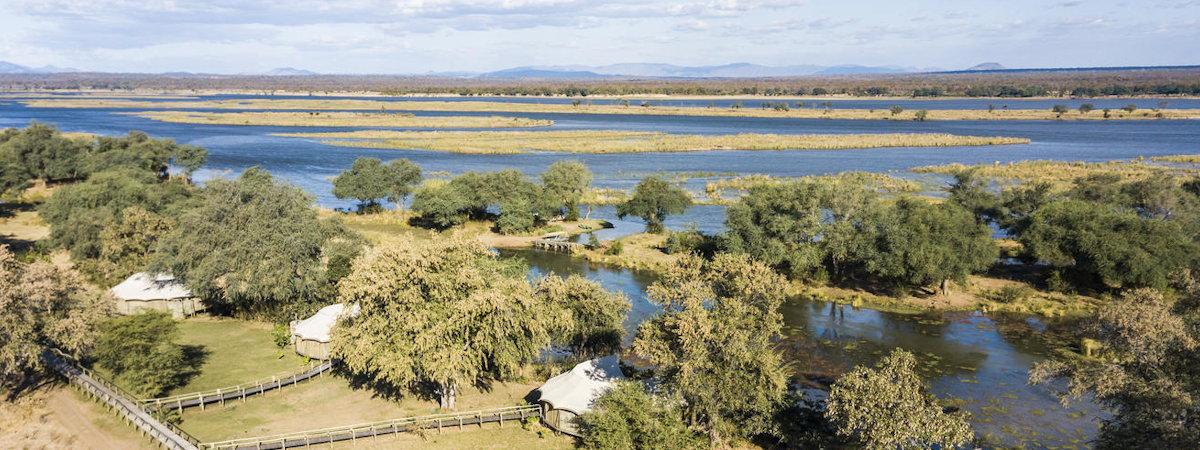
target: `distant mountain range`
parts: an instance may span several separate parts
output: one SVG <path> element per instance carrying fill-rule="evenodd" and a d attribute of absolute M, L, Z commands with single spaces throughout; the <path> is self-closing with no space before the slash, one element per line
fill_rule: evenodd
<path fill-rule="evenodd" d="M 3 61 L 0 61 L 0 74 L 28 74 L 51 73 L 58 73 L 79 72 L 79 69 L 67 68 L 63 68 L 49 65 L 38 68 L 34 68 L 20 65 Z"/>
<path fill-rule="evenodd" d="M 968 71 L 992 71 L 1007 70 L 1004 66 L 998 63 L 994 62 L 987 62 L 978 64 L 964 70 Z"/>
<path fill-rule="evenodd" d="M 320 75 L 317 72 L 289 67 L 283 67 L 281 68 L 276 68 L 262 73 L 262 75 L 275 76 L 301 76 Z"/>

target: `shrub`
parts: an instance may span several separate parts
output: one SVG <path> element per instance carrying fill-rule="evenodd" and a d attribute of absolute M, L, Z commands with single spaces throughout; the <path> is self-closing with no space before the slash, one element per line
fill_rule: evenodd
<path fill-rule="evenodd" d="M 985 296 L 991 300 L 1002 303 L 1016 303 L 1025 300 L 1034 294 L 1033 289 L 1025 285 L 1007 285 L 990 292 Z"/>
<path fill-rule="evenodd" d="M 610 245 L 604 252 L 605 255 L 618 255 L 622 254 L 623 250 L 623 245 L 622 241 L 618 240 L 614 240 Z"/>
<path fill-rule="evenodd" d="M 154 397 L 182 384 L 195 372 L 186 355 L 183 347 L 175 342 L 178 334 L 177 325 L 168 314 L 160 312 L 149 312 L 113 319 L 103 324 L 95 355 L 98 364 L 112 373 L 135 394 L 147 397 Z"/>

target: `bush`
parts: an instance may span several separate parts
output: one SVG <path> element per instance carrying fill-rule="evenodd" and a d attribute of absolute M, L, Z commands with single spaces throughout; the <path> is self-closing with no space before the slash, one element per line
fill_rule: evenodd
<path fill-rule="evenodd" d="M 1025 285 L 1007 285 L 990 292 L 985 296 L 991 300 L 1002 303 L 1016 303 L 1025 300 L 1034 294 L 1033 289 Z"/>
<path fill-rule="evenodd" d="M 287 324 L 275 324 L 273 327 L 271 336 L 275 345 L 280 348 L 286 348 L 291 342 L 291 332 Z"/>
<path fill-rule="evenodd" d="M 623 250 L 623 245 L 622 241 L 618 240 L 614 240 L 610 245 L 604 252 L 605 255 L 618 255 L 622 254 Z"/>
<path fill-rule="evenodd" d="M 663 251 L 668 254 L 676 254 L 693 253 L 708 259 L 720 250 L 717 237 L 706 235 L 697 230 L 694 227 L 684 231 L 670 232 L 664 244 Z"/>
<path fill-rule="evenodd" d="M 95 355 L 97 364 L 113 373 L 117 380 L 126 386 L 135 394 L 145 397 L 156 397 L 174 387 L 181 385 L 196 372 L 183 347 L 175 342 L 178 334 L 177 324 L 168 314 L 160 312 L 147 312 L 140 314 L 115 318 L 102 325 L 102 332 L 97 344 Z"/>

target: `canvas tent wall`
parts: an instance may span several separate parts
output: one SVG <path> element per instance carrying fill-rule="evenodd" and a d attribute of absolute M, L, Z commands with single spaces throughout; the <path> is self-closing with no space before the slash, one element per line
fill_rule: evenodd
<path fill-rule="evenodd" d="M 549 379 L 538 390 L 540 396 L 538 401 L 542 406 L 546 425 L 565 434 L 579 436 L 577 417 L 591 410 L 597 398 L 612 388 L 616 382 L 625 378 L 619 366 L 619 359 L 615 354 L 601 358 L 594 359 L 578 364 L 569 371 Z"/>
<path fill-rule="evenodd" d="M 296 352 L 301 355 L 316 359 L 325 360 L 329 359 L 330 353 L 330 346 L 332 329 L 345 312 L 344 304 L 338 303 L 321 308 L 318 312 L 309 318 L 291 323 L 292 340 Z M 359 309 L 356 303 L 349 312 L 350 316 L 357 315 Z"/>
<path fill-rule="evenodd" d="M 139 271 L 109 290 L 114 297 L 118 313 L 126 315 L 152 310 L 168 312 L 177 318 L 185 317 L 206 309 L 206 305 L 192 295 L 191 291 L 169 274 L 151 274 Z"/>

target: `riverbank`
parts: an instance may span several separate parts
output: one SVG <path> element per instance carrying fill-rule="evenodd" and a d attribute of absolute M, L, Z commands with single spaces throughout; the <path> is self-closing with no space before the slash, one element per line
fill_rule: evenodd
<path fill-rule="evenodd" d="M 716 150 L 830 150 L 896 147 L 950 147 L 1026 144 L 1031 141 L 1025 138 L 964 136 L 947 134 L 884 133 L 880 134 L 781 135 L 777 134 L 690 135 L 653 132 L 592 130 L 584 131 L 542 131 L 466 132 L 462 131 L 430 132 L 363 130 L 348 132 L 295 133 L 276 133 L 280 136 L 319 139 L 323 144 L 347 147 L 398 149 L 411 149 L 470 154 L 516 154 L 533 152 L 602 153 L 686 152 Z"/>
<path fill-rule="evenodd" d="M 167 111 L 144 111 L 123 114 L 164 122 L 191 124 L 218 125 L 311 127 L 389 127 L 412 128 L 511 128 L 544 127 L 553 125 L 554 121 L 500 116 L 418 116 L 402 113 L 331 112 L 234 112 L 230 113 Z"/>
<path fill-rule="evenodd" d="M 138 100 L 98 99 L 35 99 L 20 102 L 29 108 L 190 109 L 279 110 L 334 110 L 478 112 L 685 116 L 864 120 L 1125 120 L 1200 119 L 1200 109 L 1117 110 L 1084 112 L 1076 110 L 1056 112 L 1050 110 L 998 109 L 990 110 L 930 109 L 893 111 L 888 109 L 849 109 L 821 107 L 815 103 L 802 108 L 786 102 L 777 101 L 731 108 L 658 106 L 647 103 L 642 106 L 634 105 L 588 104 L 581 99 L 579 104 L 470 101 L 409 101 L 401 102 L 354 99 L 261 99 L 174 101 L 165 102 Z"/>

